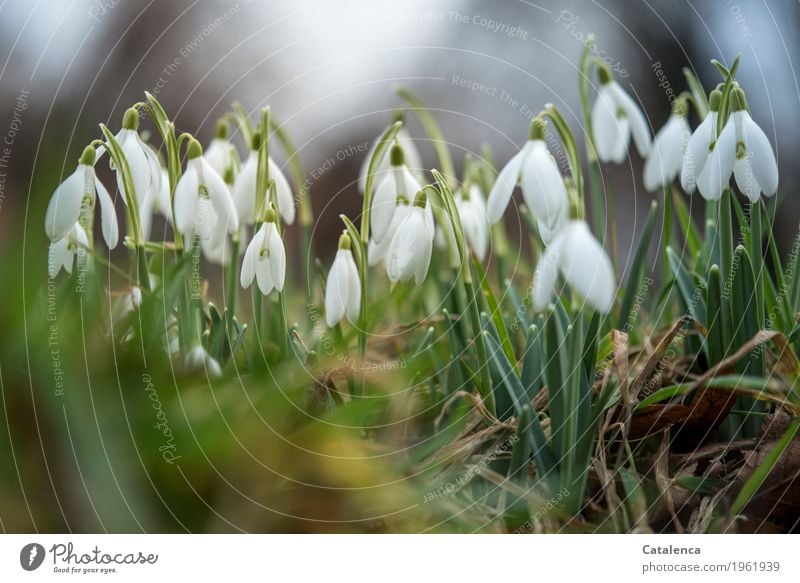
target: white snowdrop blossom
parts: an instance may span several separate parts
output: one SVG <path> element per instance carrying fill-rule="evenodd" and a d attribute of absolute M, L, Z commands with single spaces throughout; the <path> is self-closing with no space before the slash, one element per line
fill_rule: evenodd
<path fill-rule="evenodd" d="M 155 214 L 159 212 L 171 225 L 173 221 L 170 194 L 169 178 L 166 169 L 161 168 L 161 177 L 157 190 L 151 188 L 140 205 L 139 210 L 139 216 L 141 225 L 142 235 L 145 240 L 149 240 L 152 227 L 152 221 Z"/>
<path fill-rule="evenodd" d="M 157 192 L 161 189 L 162 171 L 160 163 L 155 153 L 141 138 L 138 132 L 139 118 L 138 112 L 131 108 L 126 111 L 123 121 L 123 128 L 115 137 L 120 146 L 129 167 L 135 193 L 134 199 L 141 206 L 143 202 L 151 192 Z M 128 199 L 120 170 L 115 168 L 117 183 L 119 190 L 123 195 L 123 200 L 127 203 Z"/>
<path fill-rule="evenodd" d="M 407 166 L 413 175 L 418 178 L 421 174 L 423 169 L 422 159 L 414 142 L 404 127 L 401 127 L 394 138 L 404 153 Z M 358 184 L 359 192 L 364 193 L 369 166 L 380 139 L 380 135 L 373 143 L 361 165 L 359 173 Z M 391 168 L 390 156 L 385 152 L 378 162 L 373 174 L 375 183 L 379 183 L 384 178 Z"/>
<path fill-rule="evenodd" d="M 256 191 L 258 170 L 258 151 L 260 143 L 260 138 L 257 133 L 253 139 L 252 147 L 247 159 L 237 177 L 233 187 L 233 196 L 240 223 L 249 225 L 255 223 L 257 210 L 256 205 L 257 195 Z M 285 224 L 292 225 L 295 219 L 295 204 L 291 188 L 288 181 L 280 168 L 270 157 L 268 164 L 268 171 L 269 179 L 275 182 L 276 202 L 278 211 Z"/>
<path fill-rule="evenodd" d="M 649 191 L 655 191 L 672 182 L 680 173 L 683 165 L 684 157 L 691 134 L 691 130 L 687 120 L 688 109 L 684 100 L 678 100 L 673 107 L 673 111 L 666 123 L 655 136 L 651 149 L 645 162 L 643 179 L 645 188 Z"/>
<path fill-rule="evenodd" d="M 210 142 L 205 151 L 205 158 L 211 166 L 219 175 L 224 177 L 227 171 L 233 166 L 236 155 L 235 146 L 228 140 L 228 124 L 224 121 L 220 121 L 217 125 L 214 137 Z"/>
<path fill-rule="evenodd" d="M 687 194 L 691 194 L 696 190 L 698 177 L 705 167 L 710 153 L 716 146 L 718 113 L 722 93 L 716 89 L 710 93 L 709 102 L 709 111 L 705 117 L 692 134 L 687 144 L 682 164 L 680 179 L 682 188 Z"/>
<path fill-rule="evenodd" d="M 432 215 L 429 209 L 425 193 L 421 191 L 417 195 L 414 202 L 407 215 L 399 224 L 390 241 L 385 261 L 387 274 L 391 283 L 394 284 L 399 281 L 408 281 L 413 277 L 418 286 L 423 282 L 427 274 L 431 259 L 434 235 L 434 223 Z"/>
<path fill-rule="evenodd" d="M 404 197 L 400 197 L 393 215 L 392 221 L 380 243 L 376 242 L 371 236 L 368 248 L 368 267 L 374 267 L 385 262 L 390 244 L 393 236 L 399 226 L 405 219 L 411 211 L 410 201 Z"/>
<path fill-rule="evenodd" d="M 77 221 L 64 237 L 56 241 L 51 242 L 48 255 L 48 274 L 51 279 L 55 278 L 63 267 L 66 274 L 71 274 L 75 257 L 80 253 L 85 252 L 89 244 L 87 234 Z"/>
<path fill-rule="evenodd" d="M 351 242 L 349 234 L 345 233 L 340 237 L 339 246 L 335 258 L 327 277 L 325 292 L 325 301 L 326 321 L 329 327 L 333 327 L 346 315 L 349 321 L 355 325 L 358 319 L 361 301 L 361 288 L 358 270 L 351 249 Z"/>
<path fill-rule="evenodd" d="M 190 239 L 198 236 L 201 240 L 213 238 L 216 244 L 220 244 L 225 235 L 235 233 L 239 227 L 238 218 L 229 189 L 222 178 L 203 157 L 200 145 L 196 140 L 191 140 L 188 150 L 187 168 L 176 185 L 174 202 L 175 226 L 180 233 Z"/>
<path fill-rule="evenodd" d="M 532 296 L 534 308 L 539 311 L 544 310 L 552 300 L 559 270 L 570 286 L 596 310 L 602 313 L 607 313 L 612 309 L 616 287 L 612 264 L 604 249 L 590 231 L 584 220 L 573 220 L 563 227 L 542 255 L 534 276 Z"/>
<path fill-rule="evenodd" d="M 489 223 L 493 224 L 499 221 L 504 213 L 517 183 L 521 183 L 523 197 L 526 204 L 537 221 L 542 239 L 546 245 L 567 219 L 569 210 L 569 200 L 563 178 L 555 161 L 550 154 L 544 140 L 546 129 L 544 121 L 538 118 L 531 123 L 531 137 L 520 152 L 513 157 L 500 172 L 489 195 L 486 212 Z"/>
<path fill-rule="evenodd" d="M 480 261 L 484 261 L 487 253 L 490 239 L 490 226 L 486 214 L 486 204 L 483 193 L 479 185 L 473 182 L 454 193 L 454 198 L 464 234 L 467 243 Z M 459 266 L 460 260 L 451 223 L 448 221 L 437 229 L 435 241 L 438 247 L 444 249 L 449 247 L 453 266 Z"/>
<path fill-rule="evenodd" d="M 646 118 L 638 105 L 612 77 L 610 72 L 605 66 L 598 69 L 601 86 L 591 112 L 591 126 L 597 157 L 602 162 L 620 163 L 625 160 L 632 134 L 637 151 L 644 159 L 650 151 L 650 135 Z"/>
<path fill-rule="evenodd" d="M 186 354 L 185 361 L 185 367 L 188 372 L 193 373 L 203 371 L 211 378 L 220 378 L 222 375 L 222 370 L 218 361 L 210 355 L 202 345 L 197 344 Z"/>
<path fill-rule="evenodd" d="M 89 212 L 93 207 L 96 199 L 99 199 L 101 215 L 101 228 L 105 242 L 110 249 L 117 245 L 119 235 L 118 224 L 113 202 L 107 190 L 96 176 L 94 167 L 95 151 L 90 145 L 84 151 L 80 159 L 77 169 L 58 186 L 51 197 L 45 217 L 45 231 L 51 241 L 57 241 L 66 236 L 85 212 Z"/>
<path fill-rule="evenodd" d="M 404 151 L 396 142 L 391 148 L 391 167 L 389 172 L 385 174 L 375 190 L 371 203 L 370 219 L 372 228 L 371 236 L 377 243 L 381 243 L 386 235 L 391 224 L 397 205 L 398 198 L 405 198 L 410 200 L 422 187 L 405 164 Z"/>
<path fill-rule="evenodd" d="M 753 203 L 757 202 L 762 191 L 766 196 L 773 196 L 777 191 L 779 179 L 777 162 L 769 140 L 764 132 L 751 117 L 746 108 L 746 103 L 743 90 L 737 88 L 731 94 L 731 114 L 708 156 L 705 166 L 697 178 L 697 186 L 704 198 L 711 200 L 718 200 L 723 190 L 728 186 L 732 172 L 740 190 Z"/>
<path fill-rule="evenodd" d="M 275 223 L 276 219 L 273 209 L 268 209 L 266 220 L 255 234 L 248 245 L 244 255 L 240 276 L 240 283 L 243 288 L 249 288 L 255 278 L 259 289 L 263 295 L 268 295 L 274 290 L 281 292 L 285 283 L 286 260 L 285 248 Z"/>

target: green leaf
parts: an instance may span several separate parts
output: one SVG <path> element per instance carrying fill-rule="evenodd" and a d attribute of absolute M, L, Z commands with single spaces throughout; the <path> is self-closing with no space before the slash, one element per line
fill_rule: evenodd
<path fill-rule="evenodd" d="M 695 280 L 686 270 L 678 257 L 671 248 L 667 248 L 667 255 L 671 270 L 677 284 L 679 293 L 689 314 L 696 320 L 705 326 L 706 320 L 706 307 L 703 298 L 703 287 L 702 282 Z"/>
<path fill-rule="evenodd" d="M 683 72 L 691 92 L 698 117 L 700 120 L 704 120 L 708 112 L 708 103 L 706 93 L 702 85 L 692 70 L 684 66 Z"/>
<path fill-rule="evenodd" d="M 485 272 L 479 260 L 473 254 L 472 259 L 472 265 L 479 281 L 482 294 L 486 302 L 498 337 L 509 362 L 513 363 L 514 371 L 518 370 L 512 343 L 507 330 L 504 318 Z"/>
<path fill-rule="evenodd" d="M 762 462 L 753 472 L 747 480 L 734 501 L 729 512 L 734 516 L 740 513 L 746 505 L 758 491 L 780 459 L 783 453 L 794 438 L 800 427 L 800 417 L 794 419 L 780 439 L 775 444 Z"/>
<path fill-rule="evenodd" d="M 529 404 L 539 392 L 542 386 L 542 335 L 537 326 L 531 325 L 528 329 L 527 342 L 523 359 L 521 381 L 525 391 L 525 399 Z"/>
<path fill-rule="evenodd" d="M 658 205 L 656 201 L 653 201 L 646 220 L 636 248 L 629 272 L 628 279 L 622 301 L 617 328 L 626 330 L 631 327 L 632 322 L 629 322 L 633 305 L 641 286 L 648 249 L 650 245 L 653 230 L 657 216 Z"/>

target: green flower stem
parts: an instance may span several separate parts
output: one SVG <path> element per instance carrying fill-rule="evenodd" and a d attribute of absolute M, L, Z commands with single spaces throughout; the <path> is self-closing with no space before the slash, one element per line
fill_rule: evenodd
<path fill-rule="evenodd" d="M 594 139 L 591 121 L 591 107 L 589 99 L 590 88 L 591 68 L 593 62 L 590 47 L 594 40 L 594 36 L 590 34 L 587 37 L 579 63 L 579 94 L 585 131 L 585 142 L 587 154 L 587 158 L 590 165 L 597 164 L 597 157 L 594 145 Z"/>
<path fill-rule="evenodd" d="M 670 184 L 665 184 L 663 188 L 663 205 L 662 224 L 661 243 L 660 248 L 662 256 L 662 284 L 665 285 L 672 279 L 670 265 L 667 254 L 667 249 L 672 246 L 673 203 Z"/>
<path fill-rule="evenodd" d="M 585 216 L 584 188 L 584 184 L 579 153 L 575 139 L 566 121 L 556 107 L 552 104 L 547 104 L 539 116 L 549 118 L 553 123 L 559 135 L 567 153 L 569 168 L 577 192 L 579 205 L 578 212 L 580 217 Z"/>
<path fill-rule="evenodd" d="M 457 177 L 454 164 L 451 156 L 444 136 L 438 124 L 430 113 L 424 102 L 414 93 L 409 89 L 403 86 L 396 87 L 396 93 L 407 102 L 425 130 L 432 142 L 443 173 L 447 180 L 449 186 L 454 187 Z"/>
<path fill-rule="evenodd" d="M 228 268 L 227 295 L 227 304 L 225 312 L 227 313 L 226 323 L 228 330 L 230 346 L 233 347 L 233 337 L 235 330 L 233 324 L 233 320 L 235 316 L 238 292 L 238 261 L 240 245 L 239 235 L 237 231 L 232 238 L 231 255 L 231 261 Z"/>
<path fill-rule="evenodd" d="M 300 157 L 294 144 L 282 125 L 272 118 L 271 123 L 271 128 L 287 156 L 289 165 L 297 190 L 299 216 L 298 217 L 301 230 L 301 241 L 302 249 L 301 260 L 302 272 L 306 286 L 307 297 L 310 301 L 313 294 L 313 287 L 311 283 L 311 272 L 313 259 L 311 245 L 311 233 L 313 225 L 313 211 L 311 203 L 309 190 L 306 185 L 306 180 Z"/>

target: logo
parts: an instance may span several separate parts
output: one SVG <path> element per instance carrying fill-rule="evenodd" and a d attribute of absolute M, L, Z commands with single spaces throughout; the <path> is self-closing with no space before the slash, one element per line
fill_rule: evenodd
<path fill-rule="evenodd" d="M 33 571 L 40 567 L 44 560 L 46 552 L 43 546 L 37 543 L 30 543 L 25 545 L 20 552 L 20 563 L 23 569 L 27 571 Z"/>

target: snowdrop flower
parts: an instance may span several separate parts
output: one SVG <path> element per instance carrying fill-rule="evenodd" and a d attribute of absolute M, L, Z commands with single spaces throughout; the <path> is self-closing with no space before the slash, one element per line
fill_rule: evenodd
<path fill-rule="evenodd" d="M 648 155 L 650 147 L 650 135 L 646 119 L 638 105 L 621 87 L 613 78 L 609 68 L 602 66 L 598 68 L 600 86 L 591 114 L 591 125 L 596 153 L 601 162 L 621 163 L 625 159 L 632 134 L 638 152 L 644 158 Z"/>
<path fill-rule="evenodd" d="M 404 127 L 401 127 L 398 131 L 395 138 L 396 143 L 401 147 L 405 155 L 407 165 L 415 176 L 419 176 L 423 168 L 421 157 L 416 147 L 414 142 Z M 358 186 L 359 192 L 364 193 L 369 166 L 380 139 L 380 135 L 373 143 L 361 165 L 359 173 Z M 374 173 L 376 183 L 379 183 L 391 168 L 390 157 L 384 154 L 378 163 Z"/>
<path fill-rule="evenodd" d="M 256 192 L 258 165 L 258 152 L 261 142 L 260 134 L 256 133 L 253 138 L 249 155 L 235 181 L 233 189 L 233 196 L 239 220 L 243 224 L 253 224 L 256 218 Z M 295 217 L 295 207 L 293 195 L 287 179 L 279 167 L 270 156 L 268 166 L 268 176 L 275 183 L 276 201 L 277 209 L 283 220 L 287 225 L 293 224 Z"/>
<path fill-rule="evenodd" d="M 454 198 L 464 234 L 467 243 L 480 261 L 484 261 L 488 248 L 490 237 L 490 229 L 486 214 L 486 206 L 483 193 L 479 185 L 473 182 L 454 193 Z M 460 262 L 452 226 L 449 221 L 437 230 L 436 243 L 441 248 L 450 248 L 453 266 L 458 266 Z"/>
<path fill-rule="evenodd" d="M 698 176 L 705 168 L 709 153 L 716 147 L 718 114 L 722 92 L 716 89 L 711 92 L 709 99 L 709 111 L 704 119 L 691 135 L 686 148 L 681 170 L 680 180 L 683 190 L 688 194 L 692 194 L 696 190 Z"/>
<path fill-rule="evenodd" d="M 387 251 L 386 262 L 387 275 L 393 285 L 398 281 L 407 281 L 414 277 L 416 284 L 420 285 L 424 280 L 427 274 L 431 258 L 434 235 L 434 223 L 432 215 L 428 207 L 427 198 L 424 191 L 419 191 L 408 214 L 398 226 L 392 237 Z"/>
<path fill-rule="evenodd" d="M 107 190 L 95 175 L 95 149 L 89 145 L 83 152 L 76 170 L 56 188 L 49 203 L 45 219 L 45 229 L 48 237 L 54 242 L 59 240 L 72 230 L 83 214 L 92 208 L 96 198 L 100 200 L 101 226 L 104 239 L 109 248 L 114 248 L 117 244 L 119 236 L 117 218 L 112 200 Z"/>
<path fill-rule="evenodd" d="M 778 171 L 777 162 L 769 140 L 765 134 L 748 113 L 744 92 L 738 87 L 731 92 L 731 114 L 708 157 L 706 164 L 697 179 L 697 187 L 705 198 L 711 200 L 719 200 L 722 191 L 728 186 L 732 172 L 740 189 L 752 203 L 757 202 L 762 191 L 767 197 L 776 194 L 778 183 Z"/>
<path fill-rule="evenodd" d="M 162 171 L 159 161 L 155 153 L 141 138 L 138 133 L 139 117 L 138 111 L 132 108 L 126 111 L 123 120 L 123 128 L 115 137 L 127 161 L 130 171 L 137 202 L 140 206 L 151 191 L 159 191 L 161 187 Z M 121 172 L 116 168 L 117 182 L 119 190 L 124 196 L 123 200 L 127 203 L 129 198 L 125 195 L 125 190 Z"/>
<path fill-rule="evenodd" d="M 361 301 L 361 288 L 358 270 L 351 249 L 351 240 L 346 231 L 340 237 L 338 250 L 327 278 L 325 293 L 325 301 L 326 321 L 329 327 L 333 327 L 346 315 L 349 321 L 355 325 L 358 319 Z"/>
<path fill-rule="evenodd" d="M 389 172 L 383 176 L 375 191 L 371 204 L 371 213 L 370 218 L 372 226 L 372 237 L 376 243 L 381 243 L 386 235 L 395 212 L 398 197 L 412 198 L 413 194 L 418 192 L 422 187 L 405 164 L 405 156 L 403 148 L 397 142 L 391 147 L 390 157 L 391 167 Z"/>
<path fill-rule="evenodd" d="M 224 176 L 228 169 L 232 167 L 234 163 L 236 152 L 234 145 L 228 140 L 228 123 L 221 119 L 217 124 L 214 137 L 210 142 L 205 152 L 205 158 L 211 166 L 220 176 Z"/>
<path fill-rule="evenodd" d="M 185 365 L 187 372 L 192 373 L 204 370 L 210 378 L 220 378 L 222 375 L 222 370 L 218 361 L 210 355 L 202 345 L 197 344 L 189 351 L 185 358 Z"/>
<path fill-rule="evenodd" d="M 268 295 L 274 290 L 281 292 L 283 288 L 285 280 L 286 261 L 285 248 L 277 229 L 275 211 L 271 208 L 266 211 L 265 221 L 249 243 L 244 255 L 240 276 L 240 283 L 243 288 L 248 288 L 255 279 L 260 290 L 263 295 Z"/>
<path fill-rule="evenodd" d="M 532 297 L 534 308 L 539 311 L 544 310 L 551 301 L 559 270 L 569 285 L 596 310 L 602 313 L 608 313 L 613 306 L 616 283 L 610 259 L 600 244 L 591 233 L 585 221 L 581 220 L 573 220 L 563 227 L 542 255 L 534 276 Z"/>
<path fill-rule="evenodd" d="M 172 210 L 171 206 L 169 178 L 166 169 L 161 168 L 161 177 L 156 191 L 153 187 L 150 189 L 139 207 L 139 216 L 144 240 L 149 240 L 152 226 L 152 222 L 153 216 L 157 213 L 161 214 L 167 221 L 168 223 L 172 224 Z"/>
<path fill-rule="evenodd" d="M 685 100 L 679 99 L 674 103 L 672 112 L 666 123 L 656 135 L 644 166 L 644 184 L 646 189 L 651 192 L 670 184 L 678 175 L 682 169 L 684 157 L 691 134 L 690 128 L 687 120 L 688 108 Z"/>
<path fill-rule="evenodd" d="M 374 267 L 385 262 L 390 244 L 394 234 L 399 226 L 405 219 L 411 211 L 410 200 L 403 195 L 397 199 L 396 206 L 391 223 L 380 243 L 376 242 L 371 236 L 368 248 L 368 267 Z"/>
<path fill-rule="evenodd" d="M 568 219 L 569 201 L 565 184 L 555 161 L 550 155 L 544 140 L 546 133 L 546 125 L 543 119 L 537 117 L 531 124 L 530 138 L 521 151 L 512 158 L 500 172 L 490 193 L 486 211 L 488 220 L 492 225 L 500 220 L 509 202 L 515 186 L 520 181 L 525 202 L 538 222 L 540 234 L 544 243 L 548 244 L 552 236 Z"/>
<path fill-rule="evenodd" d="M 175 226 L 179 232 L 189 239 L 198 236 L 201 240 L 213 237 L 218 241 L 227 234 L 235 233 L 239 227 L 239 222 L 230 192 L 222 177 L 211 167 L 202 154 L 202 148 L 196 140 L 191 139 L 186 153 L 188 158 L 187 168 L 176 185 L 174 202 L 175 218 Z"/>
<path fill-rule="evenodd" d="M 48 274 L 50 279 L 54 279 L 58 274 L 62 268 L 67 274 L 71 274 L 75 257 L 84 252 L 89 245 L 87 234 L 77 221 L 67 234 L 60 239 L 51 243 L 48 255 Z"/>

